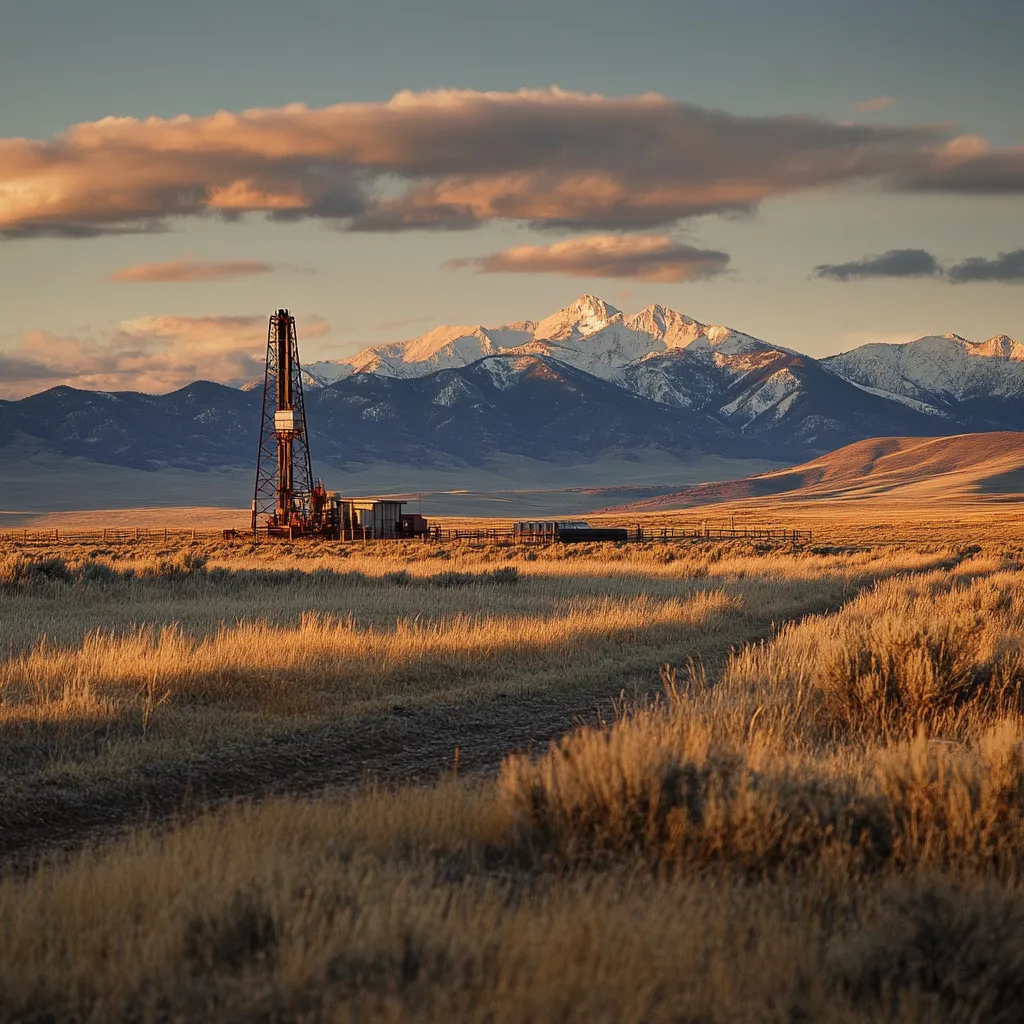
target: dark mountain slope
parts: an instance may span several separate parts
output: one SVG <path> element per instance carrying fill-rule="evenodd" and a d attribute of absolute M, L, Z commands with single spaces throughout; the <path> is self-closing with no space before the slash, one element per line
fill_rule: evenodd
<path fill-rule="evenodd" d="M 259 395 L 201 380 L 172 393 L 154 396 L 135 392 L 91 392 L 60 386 L 15 402 L 0 402 L 0 449 L 15 447 L 24 452 L 47 451 L 69 456 L 85 457 L 101 463 L 149 470 L 170 466 L 198 469 L 244 464 L 252 460 L 257 442 Z"/>
<path fill-rule="evenodd" d="M 377 460 L 413 462 L 426 458 L 437 462 L 476 465 L 503 454 L 539 459 L 574 457 L 585 459 L 602 453 L 655 447 L 680 455 L 712 453 L 750 457 L 762 454 L 762 445 L 733 438 L 730 432 L 712 418 L 649 401 L 584 372 L 544 357 L 492 356 L 460 369 L 444 370 L 426 377 L 403 379 L 360 374 L 310 394 L 307 400 L 314 440 L 324 457 L 336 462 Z"/>
<path fill-rule="evenodd" d="M 581 371 L 542 357 L 497 357 L 412 380 L 360 374 L 305 395 L 314 458 L 336 465 L 381 462 L 415 465 L 475 466 L 504 454 L 540 459 L 589 458 L 604 453 L 655 447 L 679 455 L 717 454 L 765 457 L 761 443 L 736 437 L 710 417 L 649 401 Z M 250 465 L 256 450 L 260 393 L 241 391 L 208 382 L 200 382 L 167 395 L 88 392 L 61 386 L 17 402 L 0 402 L 0 449 L 53 452 L 120 466 L 153 470 L 165 467 L 205 468 Z"/>

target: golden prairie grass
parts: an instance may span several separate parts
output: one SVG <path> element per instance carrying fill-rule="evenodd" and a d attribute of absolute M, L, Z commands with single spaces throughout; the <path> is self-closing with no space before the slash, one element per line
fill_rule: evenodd
<path fill-rule="evenodd" d="M 485 843 L 502 837 L 505 813 L 478 794 L 448 786 L 439 791 L 309 805 L 273 803 L 161 838 L 141 836 L 113 857 L 88 855 L 58 874 L 0 886 L 0 920 L 12 941 L 0 966 L 0 1012 L 8 1019 L 40 1012 L 89 1020 L 160 1017 L 253 1019 L 276 1012 L 283 1018 L 318 1020 L 637 1020 L 666 1000 L 677 1014 L 719 1004 L 721 1020 L 752 1006 L 763 991 L 741 992 L 727 981 L 730 956 L 776 953 L 771 988 L 791 996 L 815 953 L 794 934 L 795 900 L 785 892 L 747 917 L 758 925 L 755 935 L 728 917 L 743 897 L 728 880 L 695 886 L 684 881 L 652 887 L 650 880 L 610 877 L 546 882 L 506 867 L 504 876 L 480 870 Z M 113 895 L 100 915 L 92 893 Z M 785 966 L 800 944 L 804 955 Z"/>
<path fill-rule="evenodd" d="M 876 862 L 955 864 L 962 858 L 973 871 L 998 863 L 1018 870 L 1024 861 L 1024 583 L 1016 573 L 957 582 L 949 574 L 885 581 L 832 615 L 811 617 L 784 628 L 776 638 L 734 653 L 713 688 L 665 669 L 667 704 L 626 717 L 607 730 L 587 729 L 566 737 L 539 759 L 517 754 L 507 760 L 499 786 L 518 808 L 535 848 L 568 859 L 626 850 L 690 864 L 719 859 L 759 869 L 835 847 Z"/>
<path fill-rule="evenodd" d="M 708 731 L 677 712 L 616 723 L 607 734 L 590 731 L 567 737 L 538 760 L 514 754 L 504 766 L 498 789 L 517 811 L 516 832 L 535 857 L 558 864 L 613 862 L 627 855 L 652 864 L 698 866 L 722 863 L 760 873 L 782 866 L 798 869 L 826 855 L 841 857 L 856 871 L 878 870 L 886 866 L 1019 870 L 1024 864 L 1024 733 L 1019 716 L 992 720 L 967 748 L 932 742 L 923 736 L 886 748 L 872 748 L 862 759 L 851 757 L 782 756 L 755 739 L 734 748 L 710 745 Z"/>
<path fill-rule="evenodd" d="M 1024 894 L 1017 879 L 1022 836 L 999 804 L 965 812 L 956 784 L 927 786 L 889 788 L 893 853 L 885 857 L 849 845 L 846 836 L 775 813 L 779 793 L 748 789 L 727 808 L 708 808 L 660 871 L 651 871 L 642 855 L 654 846 L 619 846 L 602 862 L 583 819 L 565 823 L 575 847 L 557 832 L 545 834 L 566 855 L 586 840 L 590 855 L 547 860 L 515 787 L 447 782 L 433 789 L 269 803 L 221 814 L 165 834 L 146 834 L 0 884 L 0 922 L 7 940 L 0 966 L 0 1014 L 5 1019 L 283 1019 L 363 1021 L 698 1020 L 717 1021 L 1018 1020 L 1024 950 Z M 916 779 L 928 757 L 919 742 L 889 750 L 889 776 L 897 783 Z M 1001 760 L 1022 737 L 995 736 L 972 770 L 1020 780 Z M 1001 843 L 977 843 L 969 828 L 999 824 Z M 780 831 L 786 836 L 788 857 L 775 861 Z M 953 809 L 951 832 L 936 809 Z M 993 874 L 993 852 L 1007 855 Z"/>
<path fill-rule="evenodd" d="M 602 575 L 611 570 L 619 573 L 655 571 L 676 574 L 711 569 L 724 574 L 756 565 L 761 573 L 773 570 L 786 577 L 855 570 L 858 562 L 877 562 L 882 556 L 881 547 L 896 546 L 903 561 L 940 551 L 955 552 L 978 540 L 978 533 L 940 533 L 930 542 L 892 543 L 892 534 L 900 525 L 891 523 L 874 545 L 839 551 L 807 545 L 769 544 L 742 538 L 730 541 L 706 541 L 700 538 L 670 541 L 651 540 L 627 543 L 592 542 L 568 544 L 524 545 L 484 540 L 357 542 L 293 541 L 254 543 L 243 537 L 235 540 L 172 538 L 164 543 L 158 537 L 105 542 L 68 540 L 22 543 L 0 539 L 0 560 L 62 558 L 73 564 L 94 561 L 151 573 L 162 562 L 180 560 L 190 554 L 204 557 L 210 566 L 236 569 L 282 568 L 357 570 L 374 576 L 403 568 L 424 576 L 449 568 L 512 565 L 524 573 Z M 1005 539 L 993 539 L 1001 552 L 1009 547 Z M 469 522 L 470 528 L 487 526 L 484 520 Z"/>
<path fill-rule="evenodd" d="M 294 577 L 278 589 L 302 594 L 282 617 L 234 617 L 273 584 L 230 579 L 134 580 L 102 588 L 54 583 L 23 589 L 10 599 L 63 605 L 101 592 L 129 598 L 136 619 L 100 636 L 80 609 L 55 648 L 15 643 L 2 667 L 7 704 L 31 720 L 42 693 L 60 700 L 67 680 L 93 678 L 106 700 L 145 687 L 148 671 L 180 696 L 157 709 L 148 744 L 197 706 L 221 711 L 245 703 L 249 661 L 271 686 L 244 713 L 274 706 L 275 694 L 296 692 L 330 715 L 346 694 L 427 693 L 425 666 L 510 685 L 572 686 L 595 674 L 616 690 L 628 664 L 653 681 L 664 661 L 662 698 L 638 701 L 609 726 L 581 728 L 537 755 L 511 755 L 496 780 L 448 779 L 433 787 L 268 801 L 84 852 L 0 883 L 0 1018 L 65 1020 L 232 1019 L 490 1021 L 1016 1021 L 1024 991 L 1024 724 L 1018 655 L 1024 638 L 1024 588 L 1011 553 L 899 552 L 828 556 L 768 556 L 761 576 L 754 553 L 737 552 L 699 566 L 682 558 L 628 575 L 598 572 L 615 554 L 594 550 L 570 573 L 524 572 L 517 585 L 445 589 L 382 582 L 397 560 L 378 563 L 372 582 L 318 584 Z M 175 605 L 210 604 L 162 639 L 156 617 Z M 392 600 L 430 604 L 418 624 L 386 617 Z M 364 625 L 346 618 L 340 603 L 380 599 Z M 491 565 L 485 552 L 466 555 L 460 572 Z M 229 621 L 217 623 L 217 601 L 232 601 Z M 327 668 L 337 691 L 320 693 Z"/>
<path fill-rule="evenodd" d="M 88 787 L 91 779 L 126 777 L 146 764 L 182 764 L 203 751 L 243 747 L 262 736 L 322 726 L 401 705 L 474 702 L 491 696 L 582 691 L 608 696 L 654 687 L 660 662 L 700 657 L 718 663 L 734 643 L 766 634 L 774 623 L 839 603 L 871 579 L 934 567 L 956 558 L 949 550 L 864 552 L 833 556 L 666 546 L 637 550 L 609 545 L 540 551 L 464 545 L 440 552 L 422 544 L 394 545 L 342 556 L 337 545 L 234 547 L 128 544 L 81 551 L 12 551 L 0 565 L 0 731 L 5 779 L 0 789 L 23 803 L 35 787 L 54 784 Z"/>
<path fill-rule="evenodd" d="M 953 573 L 923 574 L 912 580 L 889 580 L 849 602 L 839 613 L 785 626 L 773 640 L 745 647 L 729 660 L 717 698 L 746 713 L 758 709 L 760 729 L 779 731 L 809 745 L 859 739 L 867 742 L 911 736 L 921 730 L 956 740 L 993 716 L 1019 711 L 1020 686 L 1024 676 L 1024 592 L 1019 571 L 996 571 L 975 577 L 983 562 L 974 569 Z"/>
<path fill-rule="evenodd" d="M 751 605 L 778 604 L 782 617 L 790 600 L 801 606 L 818 590 L 826 607 L 883 576 L 924 570 L 957 560 L 956 549 L 944 548 L 859 551 L 825 554 L 752 551 L 750 545 L 558 545 L 541 549 L 497 548 L 491 545 L 432 546 L 393 544 L 350 555 L 344 545 L 225 546 L 197 544 L 169 548 L 144 542 L 97 548 L 52 547 L 0 553 L 0 651 L 17 652 L 33 646 L 42 637 L 61 644 L 77 641 L 98 628 L 114 634 L 136 627 L 178 624 L 186 634 L 208 634 L 227 624 L 257 621 L 296 626 L 306 612 L 356 614 L 361 624 L 386 628 L 401 620 L 431 621 L 457 615 L 486 617 L 495 613 L 545 617 L 556 613 L 558 604 L 577 599 L 671 598 L 716 586 L 745 592 Z M 500 590 L 484 586 L 414 586 L 461 574 L 486 584 L 485 574 L 516 573 L 523 585 Z"/>
<path fill-rule="evenodd" d="M 247 707 L 266 714 L 339 713 L 381 700 L 436 697 L 457 691 L 484 671 L 491 685 L 544 684 L 546 674 L 558 673 L 552 684 L 569 685 L 582 666 L 594 667 L 601 651 L 639 644 L 662 645 L 688 637 L 696 643 L 720 615 L 739 612 L 741 601 L 714 590 L 679 599 L 578 600 L 569 602 L 556 614 L 545 617 L 473 617 L 458 615 L 429 623 L 400 618 L 391 629 L 361 628 L 353 613 L 343 619 L 307 612 L 296 628 L 281 627 L 258 621 L 223 627 L 203 639 L 189 638 L 177 627 L 145 628 L 126 635 L 88 634 L 76 648 L 53 647 L 44 643 L 0 665 L 0 685 L 10 708 L 24 708 L 28 716 L 60 710 L 69 701 L 80 709 L 90 696 L 100 705 L 149 683 L 173 701 L 199 701 Z"/>

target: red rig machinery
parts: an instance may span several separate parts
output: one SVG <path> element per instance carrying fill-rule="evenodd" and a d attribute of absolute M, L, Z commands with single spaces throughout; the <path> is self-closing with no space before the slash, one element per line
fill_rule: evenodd
<path fill-rule="evenodd" d="M 252 518 L 252 533 L 280 538 L 315 537 L 338 540 L 341 532 L 341 508 L 336 494 L 327 492 L 321 481 L 313 479 L 295 320 L 286 309 L 279 309 L 269 320 L 264 386 Z"/>

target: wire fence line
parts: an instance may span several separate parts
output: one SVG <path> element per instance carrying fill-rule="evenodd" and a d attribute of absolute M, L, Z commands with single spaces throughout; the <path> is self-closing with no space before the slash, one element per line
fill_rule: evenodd
<path fill-rule="evenodd" d="M 224 531 L 216 529 L 164 528 L 116 528 L 81 530 L 55 528 L 43 529 L 0 529 L 0 540 L 24 543 L 50 544 L 54 543 L 105 542 L 121 542 L 141 540 L 201 539 L 223 536 Z"/>
<path fill-rule="evenodd" d="M 278 543 L 278 539 L 244 530 L 136 527 L 86 530 L 48 529 L 0 529 L 0 540 L 25 545 L 77 544 L 86 542 L 101 543 L 125 543 L 138 541 L 207 540 L 213 539 Z M 713 527 L 701 524 L 697 526 L 684 525 L 649 528 L 639 525 L 625 529 L 624 543 L 635 543 L 683 540 L 709 540 L 713 541 L 752 540 L 784 544 L 810 544 L 813 540 L 813 531 L 779 527 Z M 511 544 L 529 544 L 566 542 L 564 537 L 516 532 L 509 528 L 452 528 L 433 526 L 424 534 L 414 539 L 425 543 L 464 540 Z M 378 538 L 369 535 L 352 539 L 333 541 L 328 543 L 350 544 L 389 539 L 412 539 L 408 538 Z"/>
<path fill-rule="evenodd" d="M 683 526 L 650 528 L 637 526 L 625 529 L 624 541 L 629 543 L 678 540 L 734 540 L 741 539 L 764 540 L 786 543 L 811 543 L 814 531 L 775 527 L 771 528 Z M 537 543 L 566 542 L 566 533 L 571 537 L 572 531 L 562 531 L 562 534 L 516 532 L 510 529 L 486 529 L 448 528 L 432 527 L 427 539 L 444 541 L 465 539 L 505 541 L 519 543 Z"/>

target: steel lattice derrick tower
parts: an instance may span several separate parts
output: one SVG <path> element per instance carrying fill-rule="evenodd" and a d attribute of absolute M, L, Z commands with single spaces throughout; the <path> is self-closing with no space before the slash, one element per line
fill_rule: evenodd
<path fill-rule="evenodd" d="M 269 320 L 259 444 L 252 515 L 252 530 L 262 525 L 274 530 L 303 531 L 311 523 L 313 483 L 295 319 L 286 309 L 279 309 Z"/>

